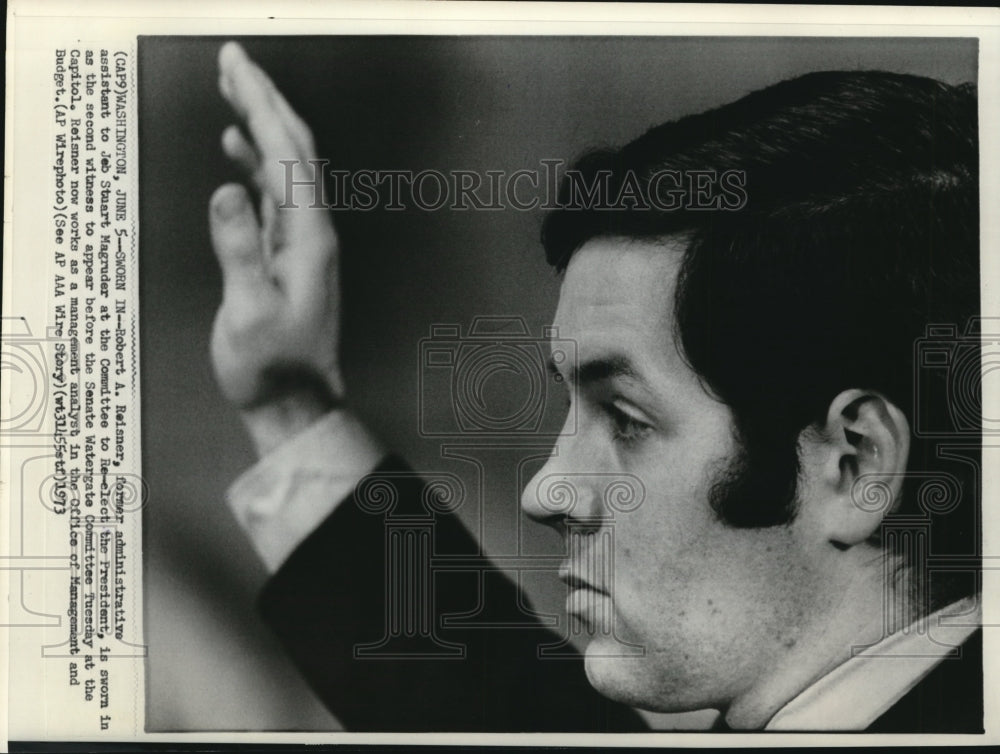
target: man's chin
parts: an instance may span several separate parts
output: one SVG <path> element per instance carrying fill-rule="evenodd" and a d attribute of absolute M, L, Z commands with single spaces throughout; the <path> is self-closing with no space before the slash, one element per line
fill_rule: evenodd
<path fill-rule="evenodd" d="M 651 710 L 660 708 L 652 684 L 644 677 L 648 667 L 648 659 L 642 655 L 639 648 L 619 644 L 602 636 L 593 638 L 587 645 L 585 652 L 585 671 L 590 684 L 605 697 L 630 706 Z"/>
<path fill-rule="evenodd" d="M 680 673 L 667 678 L 662 667 L 657 671 L 653 666 L 648 650 L 642 655 L 638 647 L 620 644 L 603 636 L 594 639 L 587 645 L 585 653 L 585 669 L 588 680 L 592 687 L 607 698 L 635 708 L 658 713 L 675 713 L 702 710 L 714 705 L 696 693 L 697 685 Z"/>

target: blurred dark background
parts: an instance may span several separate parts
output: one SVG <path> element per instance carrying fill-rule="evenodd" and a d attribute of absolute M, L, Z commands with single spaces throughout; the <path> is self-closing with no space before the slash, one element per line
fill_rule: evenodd
<path fill-rule="evenodd" d="M 216 57 L 222 37 L 143 37 L 139 44 L 143 444 L 143 470 L 151 492 L 144 514 L 148 730 L 328 730 L 340 727 L 310 693 L 255 615 L 253 601 L 266 575 L 224 502 L 224 489 L 255 459 L 235 413 L 226 406 L 214 386 L 208 356 L 209 333 L 220 294 L 220 277 L 208 242 L 207 201 L 218 184 L 241 177 L 220 153 L 219 136 L 232 117 L 217 91 Z M 733 100 L 749 91 L 798 74 L 820 69 L 879 69 L 928 75 L 953 83 L 977 80 L 976 40 L 806 38 L 271 37 L 240 40 L 314 130 L 319 154 L 341 169 L 537 170 L 543 158 L 570 161 L 590 147 L 625 143 L 655 124 Z M 420 345 L 434 323 L 468 325 L 476 315 L 522 316 L 535 337 L 554 313 L 559 281 L 544 261 L 538 240 L 542 212 L 428 211 L 335 213 L 343 244 L 344 316 L 343 357 L 353 404 L 377 433 L 421 470 L 446 470 L 462 476 L 473 497 L 461 512 L 470 526 L 483 529 L 486 551 L 507 554 L 519 543 L 517 454 L 537 455 L 545 439 L 514 452 L 477 455 L 482 466 L 442 456 L 442 442 L 418 434 Z M 559 614 L 563 591 L 552 574 L 541 574 L 525 583 L 539 608 Z M 556 551 L 555 536 L 529 524 L 521 543 L 526 552 Z M 655 716 L 661 728 L 698 726 L 710 717 Z"/>

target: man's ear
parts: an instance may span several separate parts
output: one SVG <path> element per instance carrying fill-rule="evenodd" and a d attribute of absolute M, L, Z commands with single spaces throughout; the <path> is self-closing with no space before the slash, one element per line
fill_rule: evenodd
<path fill-rule="evenodd" d="M 826 539 L 839 549 L 844 550 L 863 542 L 877 530 L 883 518 L 898 505 L 907 466 L 910 441 L 910 427 L 903 411 L 878 392 L 852 389 L 839 393 L 830 404 L 825 427 L 810 440 L 816 445 L 810 454 L 820 465 L 819 472 L 820 498 L 823 502 L 816 519 Z"/>

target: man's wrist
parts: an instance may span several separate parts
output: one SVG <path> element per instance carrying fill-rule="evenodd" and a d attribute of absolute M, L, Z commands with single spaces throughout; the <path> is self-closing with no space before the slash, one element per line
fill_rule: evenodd
<path fill-rule="evenodd" d="M 263 457 L 279 446 L 285 443 L 301 433 L 335 408 L 336 404 L 322 399 L 310 392 L 298 392 L 287 394 L 268 403 L 245 409 L 239 413 L 254 444 L 258 457 Z"/>
<path fill-rule="evenodd" d="M 263 414 L 259 412 L 251 419 L 255 430 L 265 433 L 261 443 L 273 446 L 256 464 L 233 483 L 227 492 L 228 504 L 269 571 L 274 572 L 301 541 L 347 497 L 362 478 L 373 470 L 386 455 L 386 449 L 347 408 L 336 409 L 310 422 L 314 408 L 291 400 L 282 407 L 269 404 Z"/>
<path fill-rule="evenodd" d="M 328 413 L 343 406 L 342 380 L 335 380 L 337 387 L 331 388 L 330 381 L 309 370 L 298 368 L 273 367 L 261 379 L 267 387 L 262 398 L 254 403 L 241 409 L 240 414 L 257 451 L 258 457 L 262 457 L 277 447 L 299 434 Z"/>

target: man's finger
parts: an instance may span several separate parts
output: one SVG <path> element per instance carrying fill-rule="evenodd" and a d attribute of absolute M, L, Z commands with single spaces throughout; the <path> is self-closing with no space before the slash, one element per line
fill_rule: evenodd
<path fill-rule="evenodd" d="M 222 145 L 224 153 L 235 162 L 254 180 L 259 180 L 260 158 L 256 151 L 237 126 L 233 125 L 226 128 L 222 135 Z"/>
<path fill-rule="evenodd" d="M 311 130 L 293 109 L 284 96 L 267 74 L 256 65 L 252 69 L 254 74 L 260 80 L 261 86 L 267 90 L 270 96 L 272 104 L 278 112 L 284 123 L 290 135 L 298 147 L 303 159 L 312 159 L 315 155 L 315 147 Z"/>
<path fill-rule="evenodd" d="M 281 196 L 283 171 L 279 160 L 302 160 L 304 156 L 292 135 L 287 123 L 271 92 L 272 88 L 266 76 L 247 56 L 239 45 L 231 42 L 223 46 L 219 58 L 223 93 L 239 115 L 244 119 L 260 158 L 262 171 L 270 191 L 276 196 Z"/>
<path fill-rule="evenodd" d="M 329 215 L 323 211 L 322 167 L 308 162 L 313 156 L 313 138 L 308 128 L 294 112 L 264 72 L 253 63 L 238 44 L 230 41 L 220 49 L 220 89 L 237 112 L 245 118 L 253 143 L 246 145 L 254 151 L 258 167 L 254 175 L 262 194 L 262 215 L 268 234 L 264 251 L 266 261 L 286 249 L 293 251 L 294 260 L 285 260 L 300 274 L 308 278 L 313 276 L 317 265 L 325 264 L 326 255 L 335 250 L 336 236 Z M 226 137 L 233 139 L 232 148 L 247 160 L 246 147 L 235 137 Z"/>
<path fill-rule="evenodd" d="M 231 71 L 238 65 L 249 64 L 245 73 L 256 78 L 259 84 L 267 93 L 271 100 L 272 105 L 281 117 L 290 135 L 302 153 L 302 157 L 308 159 L 314 155 L 315 150 L 312 132 L 306 124 L 291 107 L 283 95 L 268 75 L 246 55 L 245 50 L 236 42 L 228 42 L 220 51 L 220 89 L 226 100 L 231 100 L 235 92 L 231 80 Z"/>
<path fill-rule="evenodd" d="M 215 191 L 210 203 L 210 222 L 212 242 L 223 273 L 225 297 L 233 293 L 246 294 L 248 289 L 261 294 L 270 288 L 262 247 L 260 228 L 249 197 L 245 188 L 238 184 L 226 184 Z"/>

